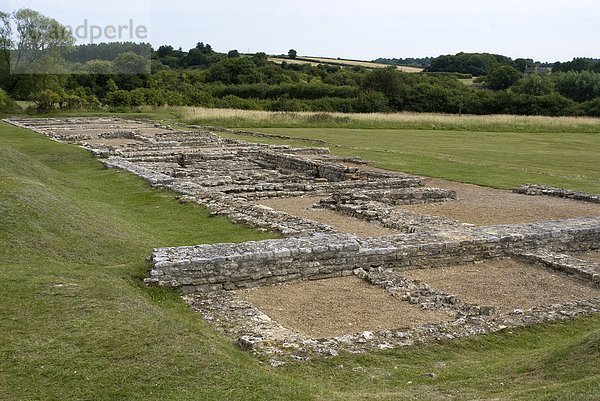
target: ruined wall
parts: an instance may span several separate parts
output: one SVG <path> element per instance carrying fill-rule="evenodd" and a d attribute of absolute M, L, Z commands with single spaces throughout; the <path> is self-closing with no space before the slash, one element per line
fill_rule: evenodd
<path fill-rule="evenodd" d="M 271 150 L 260 150 L 257 154 L 256 162 L 265 168 L 286 170 L 312 177 L 323 179 L 332 182 L 337 182 L 351 180 L 364 180 L 375 179 L 400 178 L 400 174 L 391 174 L 361 170 L 355 167 L 349 167 L 343 164 L 339 163 L 321 160 L 313 160 L 284 152 L 280 152 Z M 413 186 L 419 186 L 423 185 L 421 180 L 414 177 L 410 177 L 414 179 Z"/>
<path fill-rule="evenodd" d="M 362 239 L 346 234 L 318 235 L 313 237 L 230 244 L 208 245 L 189 247 L 155 249 L 152 258 L 152 267 L 147 283 L 180 288 L 187 293 L 254 287 L 295 280 L 314 279 L 351 275 L 354 269 L 381 266 L 401 269 L 438 266 L 504 257 L 543 247 L 557 251 L 568 251 L 596 249 L 600 246 L 600 217 L 509 226 L 475 227 L 435 234 L 426 233 Z"/>
<path fill-rule="evenodd" d="M 410 188 L 375 190 L 365 190 L 334 193 L 331 198 L 320 203 L 333 205 L 350 204 L 373 201 L 381 202 L 388 205 L 405 205 L 444 202 L 456 199 L 456 191 L 437 188 L 420 188 L 408 187 Z"/>
<path fill-rule="evenodd" d="M 513 189 L 513 192 L 516 193 L 534 196 L 537 195 L 544 195 L 583 201 L 595 203 L 600 203 L 600 195 L 563 189 L 532 184 L 529 184 Z"/>

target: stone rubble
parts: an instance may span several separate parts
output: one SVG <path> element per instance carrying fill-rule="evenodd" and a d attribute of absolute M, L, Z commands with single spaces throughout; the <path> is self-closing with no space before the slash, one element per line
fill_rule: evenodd
<path fill-rule="evenodd" d="M 532 184 L 529 184 L 513 189 L 513 192 L 533 196 L 543 195 L 547 196 L 551 196 L 595 203 L 600 203 L 600 194 L 593 194 L 551 187 Z"/>

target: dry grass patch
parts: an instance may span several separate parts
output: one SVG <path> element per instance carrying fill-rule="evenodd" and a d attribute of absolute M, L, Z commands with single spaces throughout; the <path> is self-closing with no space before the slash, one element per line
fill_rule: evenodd
<path fill-rule="evenodd" d="M 219 124 L 231 127 L 268 127 L 336 128 L 407 129 L 450 130 L 490 132 L 581 132 L 600 133 L 600 119 L 588 117 L 558 117 L 502 115 L 466 115 L 400 112 L 394 113 L 334 113 L 312 112 L 277 112 L 254 110 L 222 109 L 182 106 L 184 107 L 166 107 L 158 109 L 176 114 L 184 123 Z M 141 107 L 142 111 L 156 111 L 157 109 Z"/>

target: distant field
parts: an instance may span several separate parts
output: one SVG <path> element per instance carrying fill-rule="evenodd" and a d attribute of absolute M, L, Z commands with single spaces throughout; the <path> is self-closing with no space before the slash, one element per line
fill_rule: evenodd
<path fill-rule="evenodd" d="M 322 63 L 317 62 L 314 62 L 301 59 L 293 59 L 274 57 L 270 57 L 268 60 L 278 64 L 283 64 L 281 63 L 285 62 L 289 64 L 309 64 L 313 66 L 316 66 Z"/>
<path fill-rule="evenodd" d="M 596 193 L 600 193 L 600 170 L 598 155 L 600 147 L 600 134 L 573 133 L 563 134 L 529 133 L 412 130 L 330 129 L 293 128 L 287 129 L 263 128 L 262 132 L 306 139 L 314 139 L 327 142 L 313 145 L 330 147 L 334 154 L 345 156 L 359 156 L 382 168 L 488 186 L 509 189 L 527 183 L 544 184 Z M 289 140 L 235 136 L 246 140 L 307 146 L 306 142 Z"/>
<path fill-rule="evenodd" d="M 285 62 L 295 64 L 309 64 L 313 65 L 324 64 L 329 64 L 347 66 L 359 66 L 369 68 L 387 68 L 393 66 L 391 65 L 367 61 L 351 60 L 320 57 L 305 56 L 292 59 L 281 57 L 271 57 L 269 60 L 279 64 Z M 423 68 L 407 66 L 397 66 L 397 70 L 410 73 L 418 73 L 423 71 Z"/>
<path fill-rule="evenodd" d="M 422 113 L 377 113 L 369 114 L 347 113 L 297 112 L 277 112 L 189 107 L 166 107 L 158 109 L 143 107 L 139 110 L 148 113 L 171 114 L 183 122 L 231 127 L 306 128 L 414 129 L 502 132 L 542 132 L 551 133 L 574 132 L 600 133 L 600 119 L 583 117 L 562 117 L 495 115 L 484 116 Z"/>

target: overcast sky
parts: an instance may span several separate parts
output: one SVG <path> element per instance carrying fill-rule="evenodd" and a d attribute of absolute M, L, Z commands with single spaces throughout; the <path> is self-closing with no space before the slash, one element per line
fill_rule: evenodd
<path fill-rule="evenodd" d="M 460 51 L 498 53 L 513 57 L 529 57 L 542 61 L 565 61 L 577 56 L 600 58 L 600 1 L 596 0 L 452 0 L 403 1 L 383 0 L 220 0 L 215 1 L 153 0 L 118 0 L 92 1 L 76 0 L 0 0 L 0 8 L 13 10 L 22 7 L 33 8 L 70 26 L 77 27 L 87 19 L 89 25 L 101 26 L 127 24 L 129 19 L 148 28 L 150 42 L 156 47 L 162 44 L 170 44 L 187 50 L 200 41 L 210 44 L 219 51 L 237 49 L 242 52 L 264 51 L 270 54 L 286 53 L 292 47 L 301 55 L 314 55 L 362 59 L 419 57 L 453 54 Z"/>

